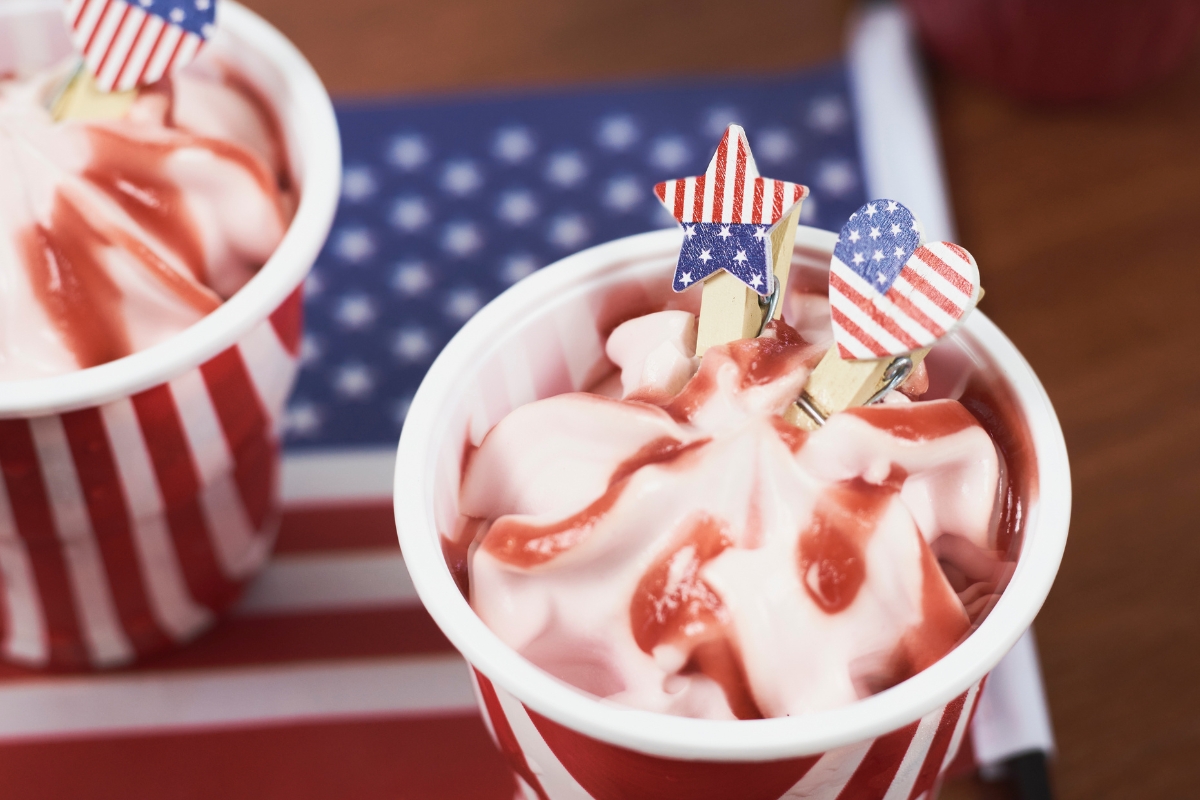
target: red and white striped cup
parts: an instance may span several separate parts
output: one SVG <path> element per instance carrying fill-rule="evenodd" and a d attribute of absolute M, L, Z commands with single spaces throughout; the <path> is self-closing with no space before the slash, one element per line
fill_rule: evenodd
<path fill-rule="evenodd" d="M 669 294 L 669 280 L 680 245 L 679 231 L 662 231 L 621 239 L 569 257 L 520 282 L 480 311 L 452 340 L 432 366 L 411 405 L 398 449 L 394 494 L 399 540 L 415 587 L 430 614 L 471 665 L 484 718 L 529 800 L 775 800 L 779 798 L 931 798 L 961 743 L 983 680 L 1030 624 L 1051 587 L 1065 545 L 1070 506 L 1068 463 L 1060 427 L 1042 386 L 1014 346 L 983 314 L 976 312 L 940 346 L 942 362 L 962 370 L 984 369 L 1005 388 L 1037 464 L 1022 498 L 1026 515 L 1018 563 L 1008 588 L 983 624 L 943 660 L 891 689 L 834 710 L 782 719 L 727 721 L 687 719 L 616 706 L 590 696 L 544 673 L 501 642 L 470 609 L 448 568 L 439 536 L 455 529 L 461 462 L 468 442 L 475 443 L 511 409 L 535 399 L 588 386 L 607 369 L 602 335 L 622 319 L 660 307 Z M 836 234 L 800 227 L 793 270 L 827 270 Z"/>
<path fill-rule="evenodd" d="M 113 667 L 190 640 L 228 607 L 269 556 L 278 522 L 279 421 L 295 375 L 302 327 L 301 285 L 327 235 L 337 203 L 340 177 L 340 144 L 330 99 L 310 65 L 278 31 L 243 7 L 227 0 L 220 5 L 217 36 L 210 43 L 273 103 L 284 130 L 294 176 L 302 192 L 297 212 L 280 246 L 257 275 L 224 305 L 170 341 L 107 364 L 55 377 L 0 383 L 0 596 L 3 600 L 2 657 L 31 666 L 61 668 Z M 0 8 L 0 73 L 54 64 L 70 51 L 59 1 Z"/>

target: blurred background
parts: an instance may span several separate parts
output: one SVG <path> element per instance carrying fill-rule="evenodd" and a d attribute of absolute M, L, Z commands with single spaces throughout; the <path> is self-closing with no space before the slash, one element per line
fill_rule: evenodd
<path fill-rule="evenodd" d="M 701 171 L 727 121 L 744 122 L 764 174 L 813 185 L 805 223 L 836 229 L 868 195 L 848 49 L 866 6 L 849 0 L 607 0 L 336 0 L 243 0 L 293 41 L 314 66 L 337 103 L 346 156 L 342 207 L 306 294 L 308 325 L 299 386 L 290 406 L 287 451 L 292 464 L 352 452 L 383 478 L 379 486 L 323 499 L 292 494 L 280 539 L 284 569 L 267 573 L 235 618 L 181 654 L 147 666 L 204 676 L 251 663 L 277 669 L 389 657 L 405 675 L 458 661 L 413 597 L 393 591 L 399 568 L 388 492 L 394 443 L 419 377 L 454 330 L 502 288 L 561 255 L 621 235 L 675 224 L 648 195 L 654 181 Z M 1054 796 L 1066 799 L 1200 797 L 1200 602 L 1194 589 L 1200 562 L 1200 145 L 1200 0 L 906 0 L 902 4 L 920 47 L 916 107 L 927 101 L 933 123 L 918 142 L 931 153 L 933 191 L 941 196 L 940 158 L 948 213 L 936 222 L 976 256 L 987 293 L 982 308 L 1018 346 L 1042 379 L 1060 415 L 1071 459 L 1074 504 L 1071 535 L 1060 574 L 1035 627 L 1056 749 L 1049 763 Z M 379 712 L 243 727 L 0 748 L 0 773 L 15 785 L 32 774 L 58 774 L 61 788 L 81 786 L 70 774 L 98 776 L 89 796 L 340 797 L 455 797 L 506 798 L 512 784 L 479 724 L 462 674 L 452 687 L 427 670 L 437 700 L 413 699 L 429 718 Z M 1012 772 L 980 777 L 968 762 L 941 795 L 948 800 L 1049 796 L 1038 779 L 1022 786 Z M 283 617 L 274 579 L 288 573 L 305 592 Z M 334 529 L 341 530 L 339 572 L 316 562 Z M 381 591 L 321 583 L 337 576 L 373 576 Z M 896 124 L 899 159 L 910 145 L 911 126 Z"/>

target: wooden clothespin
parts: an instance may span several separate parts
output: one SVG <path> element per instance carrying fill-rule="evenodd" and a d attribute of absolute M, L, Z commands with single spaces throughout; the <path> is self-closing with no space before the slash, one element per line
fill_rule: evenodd
<path fill-rule="evenodd" d="M 768 314 L 780 318 L 802 200 L 808 195 L 807 186 L 760 177 L 743 128 L 729 125 L 704 175 L 667 181 L 657 185 L 654 192 L 684 228 L 684 239 L 673 280 L 673 289 L 679 293 L 703 281 L 696 353 L 701 356 L 711 346 L 758 335 Z"/>
<path fill-rule="evenodd" d="M 51 110 L 56 120 L 73 119 L 116 119 L 124 116 L 136 98 L 138 87 L 151 84 L 188 63 L 214 31 L 216 0 L 67 0 L 65 10 L 71 38 L 81 57 L 81 63 L 51 103 Z"/>
<path fill-rule="evenodd" d="M 948 242 L 925 243 L 921 226 L 910 210 L 894 200 L 874 200 L 856 211 L 843 227 L 831 261 L 829 295 L 835 343 L 814 370 L 800 398 L 784 418 L 810 430 L 818 428 L 831 414 L 878 399 L 901 383 L 924 358 L 933 344 L 961 322 L 982 296 L 977 263 L 966 249 Z"/>

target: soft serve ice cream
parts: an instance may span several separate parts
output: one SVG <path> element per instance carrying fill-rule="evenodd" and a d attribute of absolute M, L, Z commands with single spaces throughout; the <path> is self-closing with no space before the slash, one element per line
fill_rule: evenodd
<path fill-rule="evenodd" d="M 160 343 L 212 311 L 247 282 L 275 250 L 291 218 L 294 201 L 278 122 L 253 89 L 215 60 L 202 57 L 181 73 L 141 92 L 127 118 L 117 121 L 53 121 L 46 103 L 61 80 L 60 72 L 0 81 L 0 221 L 0 380 L 35 378 L 98 365 Z"/>
<path fill-rule="evenodd" d="M 595 393 L 565 393 L 517 408 L 493 428 L 467 460 L 461 485 L 459 543 L 470 543 L 469 598 L 475 611 L 501 639 L 543 670 L 598 697 L 652 711 L 718 719 L 784 716 L 835 707 L 894 685 L 940 659 L 978 623 L 1002 588 L 1009 572 L 998 542 L 1005 479 L 1002 459 L 985 429 L 957 400 L 914 401 L 894 393 L 887 402 L 834 415 L 822 428 L 808 434 L 782 419 L 828 345 L 828 307 L 820 296 L 800 294 L 789 306 L 799 330 L 777 321 L 760 337 L 718 346 L 695 359 L 695 318 L 687 311 L 661 311 L 629 320 L 610 333 L 606 352 L 620 374 Z M 923 372 L 909 381 L 908 394 L 923 392 Z"/>

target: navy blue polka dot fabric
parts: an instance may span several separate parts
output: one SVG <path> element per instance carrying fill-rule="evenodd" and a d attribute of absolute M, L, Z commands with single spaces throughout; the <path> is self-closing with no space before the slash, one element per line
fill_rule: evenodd
<path fill-rule="evenodd" d="M 292 450 L 392 445 L 398 436 L 412 396 L 436 353 L 474 312 L 512 283 L 564 255 L 622 236 L 677 224 L 651 193 L 657 181 L 703 172 L 728 123 L 744 126 L 762 174 L 811 187 L 802 222 L 836 231 L 865 200 L 855 127 L 844 67 L 840 62 L 792 76 L 445 99 L 340 103 L 337 108 L 344 150 L 343 194 L 332 233 L 306 286 L 306 329 L 299 380 L 286 419 L 286 445 Z"/>

